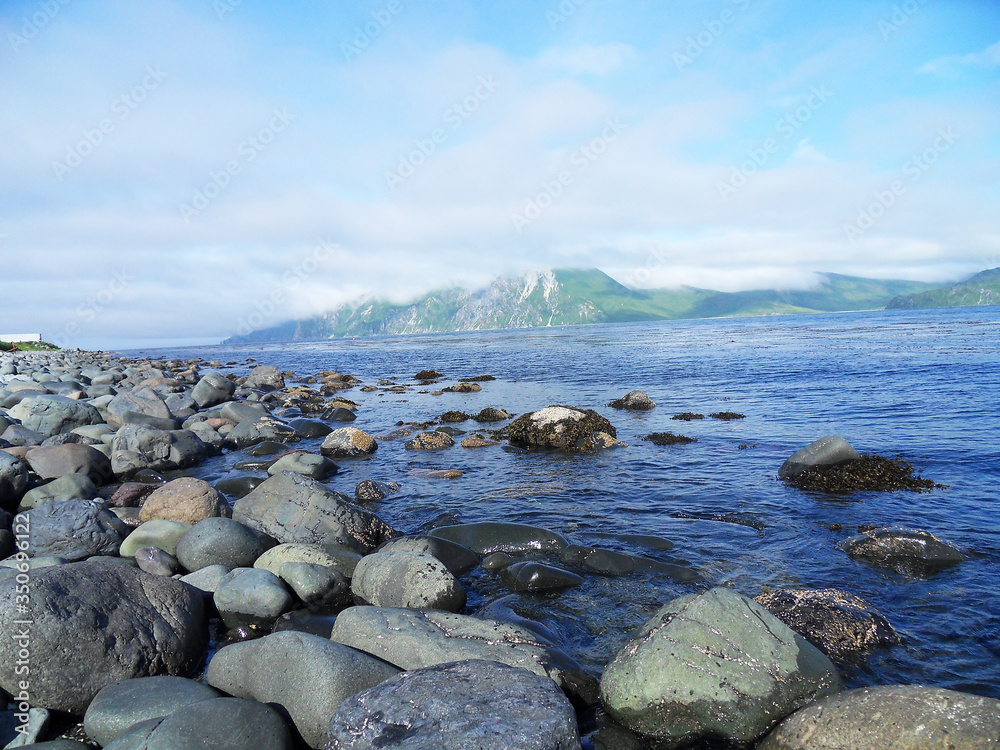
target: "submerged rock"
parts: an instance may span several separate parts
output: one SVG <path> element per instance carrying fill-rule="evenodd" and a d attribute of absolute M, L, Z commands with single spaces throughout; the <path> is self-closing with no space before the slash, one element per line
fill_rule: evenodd
<path fill-rule="evenodd" d="M 552 591 L 582 584 L 584 579 L 580 576 L 557 567 L 536 561 L 524 561 L 514 563 L 502 569 L 501 578 L 509 590 L 516 592 Z"/>
<path fill-rule="evenodd" d="M 559 551 L 568 546 L 567 540 L 557 533 L 541 528 L 523 524 L 495 522 L 483 522 L 439 527 L 430 531 L 429 536 L 445 539 L 467 547 L 479 555 L 484 556 L 500 551 L 515 554 L 522 554 L 533 551 Z"/>
<path fill-rule="evenodd" d="M 608 406 L 612 408 L 619 409 L 637 411 L 646 411 L 654 409 L 657 404 L 643 391 L 637 390 L 628 392 L 624 397 L 609 402 Z"/>
<path fill-rule="evenodd" d="M 697 442 L 698 439 L 669 432 L 655 432 L 640 438 L 641 440 L 651 442 L 655 445 L 662 446 L 670 445 L 685 444 Z"/>
<path fill-rule="evenodd" d="M 594 450 L 598 447 L 595 443 L 595 436 L 600 433 L 605 433 L 613 438 L 617 438 L 617 431 L 609 421 L 593 410 L 582 410 L 565 406 L 550 406 L 541 410 L 523 415 L 507 427 L 510 445 L 530 448 L 572 451 Z"/>
<path fill-rule="evenodd" d="M 579 750 L 580 744 L 575 713 L 569 701 L 551 681 L 527 671 L 493 661 L 467 660 L 420 669 L 395 676 L 344 701 L 330 723 L 327 750 L 372 750 L 390 747 L 406 750 L 468 750 L 473 747 L 493 750 Z"/>
<path fill-rule="evenodd" d="M 956 548 L 944 542 L 929 532 L 882 528 L 865 532 L 840 544 L 841 548 L 851 557 L 878 567 L 887 568 L 906 575 L 919 576 L 933 573 L 958 564 L 966 559 L 965 555 Z"/>

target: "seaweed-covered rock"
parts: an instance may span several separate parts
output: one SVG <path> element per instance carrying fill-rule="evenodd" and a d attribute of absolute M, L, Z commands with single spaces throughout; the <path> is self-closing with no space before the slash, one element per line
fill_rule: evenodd
<path fill-rule="evenodd" d="M 827 436 L 816 441 L 801 449 L 788 458 L 779 469 L 778 476 L 782 479 L 792 478 L 808 469 L 823 467 L 835 466 L 860 459 L 860 455 L 844 438 L 837 436 Z"/>
<path fill-rule="evenodd" d="M 504 421 L 512 418 L 512 415 L 504 410 L 493 407 L 486 407 L 471 418 L 478 423 L 488 423 Z"/>
<path fill-rule="evenodd" d="M 378 449 L 378 443 L 370 434 L 356 427 L 344 427 L 332 431 L 325 438 L 320 450 L 323 455 L 334 458 L 343 457 L 364 457 L 372 454 Z"/>
<path fill-rule="evenodd" d="M 468 660 L 425 668 L 395 676 L 344 701 L 330 723 L 327 750 L 369 750 L 391 747 L 401 750 L 468 750 L 472 748 L 488 748 L 492 750 L 578 750 L 580 746 L 575 713 L 569 701 L 550 680 L 521 669 L 492 661 Z"/>
<path fill-rule="evenodd" d="M 471 419 L 470 415 L 464 412 L 455 410 L 449 410 L 440 415 L 439 419 L 442 423 L 447 424 L 460 423 Z"/>
<path fill-rule="evenodd" d="M 595 435 L 604 432 L 614 438 L 618 437 L 616 429 L 608 420 L 592 410 L 583 410 L 566 406 L 550 406 L 543 409 L 523 415 L 507 427 L 509 440 L 512 445 L 530 448 L 572 451 L 596 450 Z"/>
<path fill-rule="evenodd" d="M 928 750 L 932 748 L 949 748 L 955 750 L 985 750 L 1000 746 L 1000 700 L 954 691 L 922 686 L 894 685 L 856 689 L 824 698 L 801 709 L 784 720 L 758 745 L 758 750 Z"/>
<path fill-rule="evenodd" d="M 637 411 L 645 411 L 652 410 L 657 405 L 644 391 L 638 390 L 628 392 L 624 397 L 609 402 L 608 406 L 617 409 Z"/>
<path fill-rule="evenodd" d="M 382 500 L 401 489 L 401 485 L 393 481 L 385 482 L 374 480 L 363 480 L 355 486 L 355 498 L 357 501 L 368 502 Z"/>
<path fill-rule="evenodd" d="M 752 742 L 790 713 L 819 698 L 840 691 L 841 681 L 836 669 L 826 656 L 755 602 L 724 588 L 715 588 L 703 593 L 685 596 L 668 603 L 648 620 L 638 635 L 620 650 L 605 670 L 601 682 L 601 698 L 608 712 L 620 723 L 639 734 L 650 736 L 671 746 L 711 739 L 720 739 L 741 744 Z"/>
<path fill-rule="evenodd" d="M 685 444 L 697 442 L 697 439 L 669 432 L 655 432 L 642 437 L 641 440 L 651 442 L 655 445 L 661 446 L 672 445 Z"/>
<path fill-rule="evenodd" d="M 842 543 L 841 547 L 850 556 L 877 567 L 887 568 L 906 575 L 917 576 L 929 574 L 958 564 L 966 559 L 962 552 L 928 532 L 897 529 L 882 528 L 865 532 Z"/>
<path fill-rule="evenodd" d="M 453 447 L 455 443 L 454 439 L 449 435 L 442 431 L 425 431 L 418 434 L 404 444 L 405 449 L 415 451 L 427 451 L 447 449 Z"/>
<path fill-rule="evenodd" d="M 913 474 L 913 466 L 908 462 L 898 459 L 890 459 L 872 454 L 864 454 L 858 459 L 831 466 L 819 466 L 807 469 L 785 479 L 788 484 L 803 490 L 833 493 L 843 493 L 859 491 L 891 491 L 904 490 L 922 492 L 943 486 Z"/>
<path fill-rule="evenodd" d="M 792 629 L 802 635 L 836 662 L 845 663 L 878 647 L 898 644 L 901 640 L 886 618 L 863 599 L 847 592 L 835 589 L 805 590 L 778 590 L 765 591 L 754 599 Z"/>

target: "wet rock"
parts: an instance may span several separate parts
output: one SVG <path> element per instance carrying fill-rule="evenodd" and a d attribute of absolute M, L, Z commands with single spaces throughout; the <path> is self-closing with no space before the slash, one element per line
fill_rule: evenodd
<path fill-rule="evenodd" d="M 499 442 L 487 439 L 480 435 L 472 435 L 462 439 L 460 443 L 461 447 L 469 449 L 488 447 L 499 445 Z"/>
<path fill-rule="evenodd" d="M 211 372 L 202 377 L 191 392 L 191 398 L 199 409 L 206 409 L 223 403 L 229 400 L 235 391 L 235 385 L 231 380 L 216 372 Z"/>
<path fill-rule="evenodd" d="M 505 552 L 494 552 L 483 559 L 481 564 L 484 570 L 491 572 L 499 572 L 515 563 L 518 560 Z"/>
<path fill-rule="evenodd" d="M 146 498 L 142 506 L 139 517 L 142 522 L 155 519 L 176 521 L 189 524 L 195 524 L 207 518 L 232 515 L 227 503 L 211 485 L 203 480 L 192 477 L 182 477 L 173 480 L 158 488 Z"/>
<path fill-rule="evenodd" d="M 705 418 L 704 414 L 689 412 L 685 412 L 674 415 L 670 418 L 673 420 L 684 421 L 688 421 L 701 420 Z"/>
<path fill-rule="evenodd" d="M 932 687 L 893 685 L 863 688 L 824 698 L 801 709 L 787 718 L 758 745 L 759 750 L 925 750 L 931 748 L 951 748 L 955 750 L 976 750 L 996 747 L 1000 736 L 1000 700 Z"/>
<path fill-rule="evenodd" d="M 444 388 L 442 392 L 453 393 L 473 393 L 481 391 L 482 387 L 478 383 L 468 382 L 460 382 L 458 384 Z"/>
<path fill-rule="evenodd" d="M 375 606 L 438 609 L 460 612 L 466 601 L 466 592 L 447 568 L 437 558 L 422 552 L 397 551 L 393 552 L 380 552 L 363 557 L 358 563 L 351 582 L 351 590 L 358 602 Z"/>
<path fill-rule="evenodd" d="M 213 595 L 225 577 L 230 573 L 230 569 L 223 565 L 211 565 L 181 577 L 180 580 L 198 591 L 214 606 Z"/>
<path fill-rule="evenodd" d="M 20 513 L 51 502 L 62 502 L 75 499 L 95 499 L 97 495 L 97 490 L 92 481 L 85 474 L 69 474 L 46 484 L 37 487 L 24 494 L 18 507 Z"/>
<path fill-rule="evenodd" d="M 110 507 L 121 508 L 138 508 L 147 497 L 155 491 L 157 485 L 150 484 L 139 482 L 126 482 L 117 487 L 107 502 Z"/>
<path fill-rule="evenodd" d="M 41 394 L 24 397 L 17 405 L 9 408 L 9 415 L 18 420 L 24 428 L 35 431 L 47 437 L 72 430 L 77 427 L 100 424 L 104 421 L 99 411 L 91 404 L 57 395 Z"/>
<path fill-rule="evenodd" d="M 336 615 L 315 613 L 307 610 L 299 609 L 280 616 L 271 630 L 275 633 L 289 631 L 308 633 L 322 638 L 329 641 L 336 619 Z"/>
<path fill-rule="evenodd" d="M 217 491 L 230 497 L 238 499 L 243 497 L 248 494 L 259 485 L 263 483 L 264 479 L 257 477 L 248 475 L 244 476 L 231 477 L 220 480 L 214 485 Z"/>
<path fill-rule="evenodd" d="M 58 556 L 70 561 L 78 561 L 97 555 L 117 555 L 122 542 L 130 530 L 101 503 L 90 500 L 70 500 L 63 502 L 46 504 L 25 513 L 29 527 L 29 544 L 27 552 L 30 556 Z"/>
<path fill-rule="evenodd" d="M 178 543 L 192 528 L 190 524 L 167 520 L 152 520 L 143 523 L 132 531 L 122 543 L 119 551 L 120 557 L 133 557 L 139 549 L 147 547 L 156 547 L 176 557 Z"/>
<path fill-rule="evenodd" d="M 472 418 L 470 415 L 464 412 L 455 410 L 450 410 L 440 415 L 439 420 L 444 424 L 451 424 L 464 422 Z"/>
<path fill-rule="evenodd" d="M 176 556 L 185 569 L 193 572 L 213 565 L 223 565 L 229 569 L 253 566 L 257 559 L 274 545 L 274 540 L 230 518 L 218 517 L 205 519 L 197 523 L 181 536 L 176 544 Z"/>
<path fill-rule="evenodd" d="M 557 567 L 534 561 L 525 561 L 512 564 L 502 570 L 501 577 L 508 589 L 515 592 L 531 592 L 556 590 L 582 584 L 584 579 L 578 575 Z"/>
<path fill-rule="evenodd" d="M 261 702 L 232 698 L 216 698 L 184 706 L 165 718 L 152 719 L 135 724 L 104 750 L 176 750 L 196 748 L 200 750 L 228 750 L 251 747 L 255 750 L 293 750 L 294 746 L 291 731 L 277 710 Z"/>
<path fill-rule="evenodd" d="M 401 489 L 401 485 L 395 482 L 384 482 L 373 480 L 363 480 L 355 486 L 355 499 L 361 502 L 380 501 Z"/>
<path fill-rule="evenodd" d="M 246 420 L 255 420 L 265 416 L 269 416 L 267 409 L 263 404 L 240 401 L 229 401 L 224 404 L 218 413 L 224 419 L 234 424 L 238 424 Z"/>
<path fill-rule="evenodd" d="M 793 477 L 809 469 L 817 467 L 835 466 L 860 459 L 860 455 L 844 438 L 837 436 L 829 436 L 820 439 L 799 450 L 786 460 L 779 469 L 778 476 L 783 479 Z"/>
<path fill-rule="evenodd" d="M 152 388 L 145 387 L 119 393 L 107 405 L 108 424 L 113 428 L 118 428 L 127 423 L 140 423 L 142 420 L 135 417 L 146 416 L 158 420 L 172 420 L 172 415 L 169 408 L 160 396 Z"/>
<path fill-rule="evenodd" d="M 344 427 L 333 431 L 327 435 L 320 449 L 321 453 L 325 456 L 334 457 L 364 457 L 373 454 L 378 448 L 377 441 L 370 435 L 361 429 L 353 427 Z"/>
<path fill-rule="evenodd" d="M 226 435 L 226 441 L 229 446 L 239 449 L 249 447 L 264 441 L 271 441 L 289 443 L 298 441 L 299 437 L 291 426 L 271 416 L 261 416 L 251 419 L 244 419 Z"/>
<path fill-rule="evenodd" d="M 715 588 L 703 593 L 685 596 L 668 603 L 650 618 L 636 637 L 623 647 L 608 665 L 601 680 L 601 699 L 606 709 L 624 727 L 674 746 L 711 738 L 746 744 L 762 735 L 786 715 L 811 702 L 841 690 L 840 678 L 830 659 L 756 603 L 725 588 Z"/>
<path fill-rule="evenodd" d="M 418 372 L 414 377 L 415 380 L 433 380 L 445 377 L 443 374 L 433 369 L 426 369 Z"/>
<path fill-rule="evenodd" d="M 44 657 L 44 668 L 31 671 L 31 693 L 33 705 L 82 715 L 93 698 L 105 686 L 119 680 L 160 674 L 187 675 L 200 663 L 209 639 L 202 598 L 191 588 L 173 579 L 149 575 L 120 560 L 106 560 L 49 567 L 32 572 L 31 611 L 31 653 Z M 15 609 L 16 583 L 13 578 L 0 581 L 0 687 L 16 694 L 18 677 L 15 673 L 17 619 L 23 619 Z"/>
<path fill-rule="evenodd" d="M 835 589 L 815 590 L 775 590 L 762 593 L 754 599 L 792 629 L 803 636 L 837 663 L 846 663 L 879 647 L 891 646 L 900 643 L 899 637 L 886 618 L 863 599 L 847 592 Z"/>
<path fill-rule="evenodd" d="M 745 415 L 741 413 L 729 411 L 722 411 L 709 414 L 711 418 L 724 421 L 740 420 L 745 418 Z"/>
<path fill-rule="evenodd" d="M 958 564 L 967 559 L 962 552 L 928 532 L 897 529 L 882 528 L 869 531 L 846 541 L 840 545 L 849 556 L 871 565 L 893 570 L 902 574 L 917 577 L 930 574 Z"/>
<path fill-rule="evenodd" d="M 280 566 L 279 575 L 307 607 L 315 611 L 339 611 L 353 604 L 350 583 L 344 574 L 334 568 L 306 562 L 286 562 Z"/>
<path fill-rule="evenodd" d="M 316 479 L 322 479 L 337 473 L 339 466 L 326 457 L 305 452 L 294 452 L 280 458 L 268 467 L 267 472 L 271 476 L 289 471 Z"/>
<path fill-rule="evenodd" d="M 180 565 L 174 557 L 163 550 L 156 547 L 144 547 L 136 550 L 134 557 L 139 569 L 154 575 L 167 576 L 172 576 L 180 570 Z"/>
<path fill-rule="evenodd" d="M 687 444 L 697 442 L 697 439 L 669 432 L 655 432 L 640 438 L 641 440 L 651 442 L 655 445 L 662 446 L 670 445 Z"/>
<path fill-rule="evenodd" d="M 286 452 L 289 448 L 286 444 L 274 441 L 264 441 L 247 449 L 246 452 L 250 455 L 257 458 L 264 457 Z"/>
<path fill-rule="evenodd" d="M 9 508 L 15 508 L 27 488 L 28 472 L 26 463 L 4 451 L 0 451 L 0 507 Z"/>
<path fill-rule="evenodd" d="M 389 746 L 404 749 L 466 750 L 470 748 L 489 748 L 493 750 L 578 750 L 580 745 L 575 712 L 566 697 L 550 680 L 521 669 L 492 661 L 469 660 L 420 669 L 392 677 L 378 685 L 346 699 L 330 722 L 328 750 L 372 750 Z"/>
<path fill-rule="evenodd" d="M 332 543 L 367 553 L 388 539 L 400 534 L 373 513 L 348 503 L 316 481 L 300 475 L 288 473 L 272 477 L 234 504 L 233 518 L 259 532 L 270 535 L 280 542 L 295 542 L 323 544 Z"/>
<path fill-rule="evenodd" d="M 345 610 L 339 614 L 331 636 L 333 640 L 369 653 L 406 670 L 420 669 L 444 663 L 472 659 L 495 661 L 521 668 L 552 679 L 569 694 L 586 703 L 593 703 L 597 697 L 597 682 L 577 663 L 554 645 L 543 640 L 536 633 L 507 623 L 433 610 L 421 611 L 409 609 L 356 606 Z"/>
<path fill-rule="evenodd" d="M 596 449 L 594 439 L 595 433 L 606 433 L 613 438 L 617 437 L 616 429 L 609 421 L 592 410 L 583 410 L 565 406 L 549 406 L 544 409 L 523 415 L 516 420 L 507 428 L 511 445 L 529 448 L 576 451 Z"/>
<path fill-rule="evenodd" d="M 579 566 L 599 575 L 612 576 L 621 576 L 630 574 L 640 567 L 639 561 L 631 555 L 597 548 L 572 545 L 564 550 L 561 555 L 561 561 L 565 564 Z"/>
<path fill-rule="evenodd" d="M 441 538 L 429 536 L 402 536 L 383 543 L 376 552 L 398 552 L 403 551 L 424 553 L 431 555 L 443 563 L 453 575 L 458 576 L 471 570 L 479 564 L 479 557 L 476 553 L 460 544 Z"/>
<path fill-rule="evenodd" d="M 299 562 L 324 566 L 336 570 L 348 578 L 352 577 L 358 562 L 362 559 L 360 555 L 348 549 L 338 548 L 334 545 L 321 546 L 317 544 L 291 543 L 284 543 L 271 548 L 256 560 L 254 567 L 267 570 L 277 575 L 286 563 Z"/>
<path fill-rule="evenodd" d="M 125 425 L 118 432 L 112 444 L 112 469 L 116 475 L 133 475 L 144 469 L 159 471 L 189 467 L 198 461 L 205 452 L 205 444 L 190 430 L 162 431 L 143 425 Z"/>
<path fill-rule="evenodd" d="M 106 483 L 112 476 L 110 460 L 104 453 L 88 445 L 76 443 L 67 443 L 61 445 L 33 448 L 26 453 L 26 460 L 34 472 L 42 479 L 53 479 L 73 474 L 81 474 L 87 476 L 96 485 Z"/>
<path fill-rule="evenodd" d="M 168 716 L 185 706 L 219 697 L 218 693 L 211 688 L 193 680 L 175 676 L 154 676 L 119 681 L 109 684 L 99 691 L 87 709 L 84 719 L 84 729 L 88 737 L 102 746 L 106 746 L 134 725 L 147 720 Z"/>
<path fill-rule="evenodd" d="M 332 430 L 330 426 L 320 421 L 304 419 L 296 419 L 289 422 L 299 436 L 304 439 L 310 439 L 328 436 Z"/>
<path fill-rule="evenodd" d="M 514 416 L 504 410 L 493 407 L 486 407 L 471 418 L 478 423 L 490 423 L 509 420 Z"/>
<path fill-rule="evenodd" d="M 254 368 L 247 377 L 244 384 L 250 387 L 259 388 L 263 387 L 273 389 L 277 389 L 284 388 L 285 382 L 282 372 L 273 366 L 267 365 L 262 365 Z"/>
<path fill-rule="evenodd" d="M 652 410 L 656 405 L 648 395 L 643 391 L 642 390 L 631 391 L 621 398 L 611 401 L 608 406 L 616 409 L 636 411 L 645 411 Z"/>
<path fill-rule="evenodd" d="M 425 451 L 440 450 L 450 448 L 455 445 L 454 439 L 449 435 L 440 431 L 425 431 L 417 434 L 410 440 L 405 443 L 404 449 L 414 451 Z"/>
<path fill-rule="evenodd" d="M 891 491 L 904 490 L 921 492 L 944 486 L 913 474 L 913 466 L 908 462 L 898 459 L 891 459 L 871 454 L 864 454 L 859 459 L 832 466 L 821 466 L 810 468 L 785 479 L 786 483 L 803 490 L 833 493 L 844 493 L 862 491 Z"/>
<path fill-rule="evenodd" d="M 286 630 L 256 640 L 227 646 L 216 654 L 209 666 L 207 680 L 213 687 L 241 698 L 248 698 L 281 707 L 291 719 L 296 729 L 310 747 L 319 748 L 324 746 L 330 719 L 345 699 L 399 673 L 398 669 L 369 655 L 314 635 Z"/>
<path fill-rule="evenodd" d="M 357 416 L 352 409 L 338 406 L 327 410 L 322 413 L 322 418 L 331 421 L 344 422 L 348 422 L 356 420 Z"/>
<path fill-rule="evenodd" d="M 496 522 L 477 523 L 438 527 L 429 532 L 430 536 L 445 539 L 463 545 L 482 557 L 500 551 L 512 554 L 523 554 L 534 551 L 552 551 L 557 552 L 569 545 L 565 538 L 554 532 L 530 525 Z"/>
<path fill-rule="evenodd" d="M 221 579 L 213 597 L 215 605 L 225 626 L 230 629 L 241 628 L 270 629 L 277 617 L 291 609 L 294 603 L 290 594 L 281 579 L 269 571 L 252 568 L 236 568 Z"/>

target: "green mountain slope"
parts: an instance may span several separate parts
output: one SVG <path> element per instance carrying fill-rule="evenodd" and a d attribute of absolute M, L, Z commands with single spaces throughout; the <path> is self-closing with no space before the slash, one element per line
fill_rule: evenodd
<path fill-rule="evenodd" d="M 489 287 L 471 292 L 459 289 L 438 290 L 410 304 L 393 304 L 376 298 L 345 306 L 313 318 L 284 323 L 275 327 L 228 339 L 226 343 L 320 340 L 335 337 L 407 334 L 443 331 L 476 330 L 674 319 L 858 310 L 884 307 L 893 297 L 927 291 L 933 286 L 916 282 L 876 280 L 822 273 L 818 287 L 807 290 L 766 290 L 731 293 L 689 287 L 634 291 L 597 269 L 560 269 L 512 278 L 496 278 Z"/>
<path fill-rule="evenodd" d="M 894 298 L 887 305 L 887 309 L 906 309 L 995 305 L 1000 304 L 1000 267 L 978 273 L 965 282 L 920 293 L 901 295 Z"/>

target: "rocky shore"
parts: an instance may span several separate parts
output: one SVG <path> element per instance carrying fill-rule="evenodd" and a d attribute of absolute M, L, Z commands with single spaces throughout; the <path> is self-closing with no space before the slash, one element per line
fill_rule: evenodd
<path fill-rule="evenodd" d="M 552 405 L 517 416 L 492 407 L 473 415 L 453 410 L 383 438 L 351 424 L 364 414 L 349 392 L 401 388 L 391 380 L 373 386 L 337 371 L 290 373 L 262 364 L 227 373 L 243 363 L 127 360 L 98 352 L 0 354 L 0 651 L 0 746 L 62 749 L 103 747 L 115 750 L 453 748 L 568 750 L 585 746 L 605 750 L 697 747 L 792 748 L 1000 748 L 1000 700 L 917 685 L 844 690 L 839 668 L 901 641 L 888 620 L 859 596 L 835 589 L 767 589 L 751 600 L 689 565 L 581 544 L 549 529 L 503 521 L 438 525 L 420 534 L 370 508 L 401 489 L 397 481 L 362 480 L 351 495 L 330 489 L 340 461 L 379 461 L 379 440 L 406 437 L 406 451 L 442 451 L 456 445 L 454 423 L 474 419 L 478 430 L 460 440 L 464 449 L 588 453 L 627 449 L 609 418 L 586 406 Z M 515 612 L 497 595 L 475 611 L 468 606 L 481 574 L 492 589 L 555 598 L 589 578 L 640 574 L 659 575 L 688 592 L 663 604 L 600 671 L 588 667 L 546 625 Z M 926 531 L 877 528 L 844 542 L 843 553 L 868 564 L 915 576 L 962 564 L 966 555 Z M 826 476 L 836 491 L 853 488 L 852 470 L 871 482 L 886 474 L 883 465 L 832 435 L 801 449 L 774 473 L 813 491 Z M 239 454 L 244 474 L 213 483 L 188 474 L 200 463 L 223 452 Z M 633 390 L 608 406 L 642 413 L 658 407 L 645 393 Z M 483 375 L 441 389 L 448 393 L 476 393 L 493 378 Z M 904 474 L 891 474 L 889 490 L 934 489 Z M 683 436 L 654 432 L 656 450 L 677 450 Z M 434 389 L 442 374 L 426 369 L 412 379 Z M 744 415 L 721 411 L 713 419 L 738 420 Z"/>

